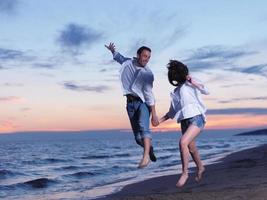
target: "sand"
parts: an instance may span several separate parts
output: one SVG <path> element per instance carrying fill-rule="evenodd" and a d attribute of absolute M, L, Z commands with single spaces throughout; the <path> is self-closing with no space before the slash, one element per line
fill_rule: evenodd
<path fill-rule="evenodd" d="M 126 186 L 119 192 L 108 196 L 100 200 L 182 200 L 198 200 L 202 199 L 209 200 L 246 200 L 267 200 L 267 144 L 258 147 L 234 153 L 222 159 L 218 163 L 206 166 L 206 171 L 202 181 L 198 184 L 194 179 L 195 175 L 191 174 L 185 186 L 181 189 L 174 187 L 179 177 L 179 174 L 154 178 Z"/>

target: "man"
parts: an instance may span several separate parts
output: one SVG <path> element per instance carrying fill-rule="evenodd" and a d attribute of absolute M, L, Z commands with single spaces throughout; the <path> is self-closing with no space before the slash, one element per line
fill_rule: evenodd
<path fill-rule="evenodd" d="M 113 53 L 113 59 L 122 65 L 120 72 L 120 79 L 122 86 L 124 96 L 126 96 L 127 100 L 127 106 L 126 106 L 128 115 L 135 138 L 137 144 L 143 147 L 143 157 L 140 162 L 138 166 L 140 168 L 146 167 L 149 164 L 150 160 L 154 162 L 157 161 L 153 151 L 153 146 L 151 145 L 151 141 L 152 137 L 149 129 L 149 125 L 150 111 L 152 116 L 151 119 L 151 123 L 155 126 L 159 124 L 158 118 L 156 114 L 155 105 L 155 100 L 154 96 L 152 92 L 154 77 L 152 71 L 148 68 L 147 64 L 149 61 L 151 54 L 151 49 L 144 46 L 140 47 L 137 51 L 137 57 L 132 58 L 126 58 L 116 51 L 114 43 L 109 44 L 104 46 Z"/>

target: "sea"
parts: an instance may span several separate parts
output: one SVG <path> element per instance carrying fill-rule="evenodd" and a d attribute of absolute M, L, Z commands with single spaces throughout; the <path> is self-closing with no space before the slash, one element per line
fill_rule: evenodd
<path fill-rule="evenodd" d="M 167 132 L 153 133 L 153 144 L 157 162 L 151 162 L 149 166 L 143 169 L 136 168 L 142 156 L 142 148 L 135 143 L 133 135 L 130 131 L 113 130 L 111 131 L 57 132 L 36 132 L 9 134 L 0 134 L 0 199 L 15 200 L 21 199 L 26 200 L 66 200 L 75 199 L 80 200 L 87 199 L 87 200 L 99 198 L 121 190 L 124 186 L 151 178 L 166 175 L 177 174 L 181 172 L 181 164 L 178 143 L 181 134 L 179 131 L 173 132 Z M 260 135 L 236 136 L 246 130 L 204 130 L 197 139 L 197 144 L 201 157 L 206 165 L 218 162 L 222 158 L 231 153 L 258 146 L 267 143 L 267 135 Z M 191 171 L 194 169 L 194 164 L 191 159 L 190 163 Z"/>

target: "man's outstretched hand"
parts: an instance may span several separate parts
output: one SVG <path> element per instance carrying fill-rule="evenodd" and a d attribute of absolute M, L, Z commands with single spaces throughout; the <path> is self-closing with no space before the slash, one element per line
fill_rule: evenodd
<path fill-rule="evenodd" d="M 105 45 L 106 48 L 111 51 L 112 55 L 115 51 L 115 47 L 114 43 L 110 43 L 109 45 Z"/>

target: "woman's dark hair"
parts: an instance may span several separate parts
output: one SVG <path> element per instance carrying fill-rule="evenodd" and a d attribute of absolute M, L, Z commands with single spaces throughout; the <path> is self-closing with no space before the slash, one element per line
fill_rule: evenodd
<path fill-rule="evenodd" d="M 174 86 L 178 86 L 184 84 L 186 82 L 186 78 L 189 73 L 187 66 L 180 62 L 176 60 L 170 60 L 167 66 L 168 70 L 168 79 L 171 85 L 172 84 Z"/>
<path fill-rule="evenodd" d="M 138 56 L 139 55 L 145 50 L 149 51 L 150 53 L 151 51 L 151 49 L 149 47 L 144 46 L 140 47 L 137 51 Z"/>

